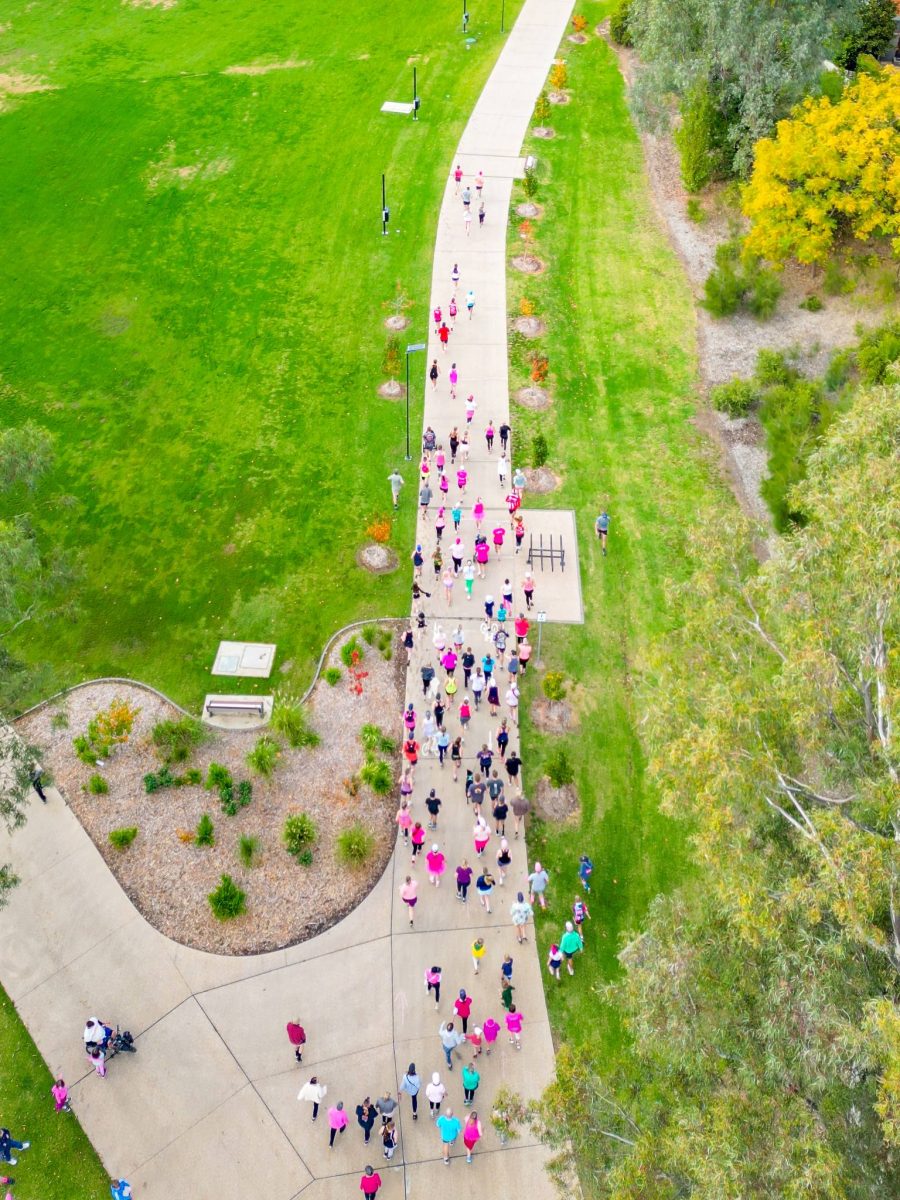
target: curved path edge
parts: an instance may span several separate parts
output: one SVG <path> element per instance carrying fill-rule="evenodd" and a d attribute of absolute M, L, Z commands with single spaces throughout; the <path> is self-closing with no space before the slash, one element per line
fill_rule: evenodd
<path fill-rule="evenodd" d="M 52 1072 L 68 1079 L 78 1117 L 109 1171 L 128 1175 L 140 1200 L 245 1200 L 249 1196 L 324 1200 L 358 1194 L 358 1176 L 366 1161 L 378 1163 L 384 1181 L 383 1200 L 440 1194 L 449 1188 L 434 1129 L 425 1115 L 414 1125 L 402 1106 L 400 1151 L 390 1166 L 351 1129 L 330 1153 L 324 1119 L 312 1127 L 307 1106 L 296 1103 L 296 1088 L 315 1071 L 329 1084 L 329 1101 L 344 1100 L 351 1113 L 363 1089 L 392 1091 L 410 1059 L 425 1073 L 439 1068 L 436 1022 L 450 1013 L 446 997 L 439 1016 L 422 997 L 422 955 L 442 963 L 450 987 L 471 986 L 480 1013 L 498 1016 L 497 973 L 502 950 L 515 945 L 507 913 L 498 900 L 494 916 L 469 916 L 447 896 L 423 909 L 414 935 L 394 903 L 402 849 L 365 901 L 336 926 L 308 942 L 269 954 L 230 959 L 177 945 L 155 930 L 132 906 L 83 828 L 53 791 L 47 805 L 34 804 L 28 823 L 11 841 L 0 835 L 0 859 L 8 859 L 22 879 L 0 921 L 0 977 Z M 466 358 L 496 421 L 508 412 L 505 278 L 507 213 L 517 159 L 534 105 L 567 24 L 573 0 L 527 0 L 464 131 L 456 157 L 470 176 L 483 169 L 491 214 L 477 261 L 478 320 L 468 333 Z M 553 1058 L 537 955 L 516 950 L 516 992 L 527 1021 L 522 1054 L 501 1044 L 482 1072 L 485 1083 L 478 1096 L 486 1132 L 471 1169 L 454 1162 L 486 1196 L 519 1194 L 542 1200 L 555 1194 L 543 1168 L 546 1153 L 527 1136 L 502 1149 L 489 1126 L 490 1094 L 501 1081 L 529 1096 L 538 1094 L 552 1076 Z M 79 1031 L 88 1012 L 122 1023 L 137 1035 L 138 1054 L 115 1059 L 105 1080 L 86 1075 Z M 435 297 L 443 295 L 462 226 L 449 187 L 441 211 L 435 251 Z M 446 805 L 448 859 L 470 844 L 469 819 L 455 795 Z M 283 1032 L 286 1019 L 301 1018 L 310 1036 L 302 1068 L 297 1068 Z M 468 950 L 475 932 L 484 929 L 492 957 L 475 982 Z"/>

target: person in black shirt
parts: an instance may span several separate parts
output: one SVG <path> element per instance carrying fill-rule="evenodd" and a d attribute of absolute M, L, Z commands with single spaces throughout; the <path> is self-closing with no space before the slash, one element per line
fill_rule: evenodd
<path fill-rule="evenodd" d="M 462 657 L 461 661 L 464 673 L 464 688 L 468 690 L 470 683 L 470 676 L 475 664 L 475 656 L 471 647 L 467 647 Z"/>
<path fill-rule="evenodd" d="M 429 821 L 428 828 L 433 830 L 437 828 L 437 819 L 442 802 L 440 798 L 436 796 L 435 789 L 431 789 L 429 794 L 425 801 L 425 805 L 429 815 Z"/>
<path fill-rule="evenodd" d="M 357 1106 L 356 1111 L 357 1121 L 364 1133 L 364 1140 L 367 1145 L 369 1143 L 371 1131 L 376 1120 L 377 1115 L 375 1107 L 371 1102 L 370 1097 L 367 1096 L 360 1105 Z"/>

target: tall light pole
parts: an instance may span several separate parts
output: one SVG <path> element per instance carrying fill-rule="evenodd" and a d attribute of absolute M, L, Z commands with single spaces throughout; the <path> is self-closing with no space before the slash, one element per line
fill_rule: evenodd
<path fill-rule="evenodd" d="M 408 344 L 406 348 L 406 462 L 410 461 L 411 457 L 410 446 L 410 357 L 412 353 L 423 351 L 427 349 L 427 343 L 417 343 L 413 344 Z"/>
<path fill-rule="evenodd" d="M 417 94 L 417 68 L 413 65 L 413 120 L 417 122 L 417 115 L 420 105 L 420 101 Z"/>
<path fill-rule="evenodd" d="M 390 217 L 390 213 L 386 203 L 386 178 L 384 173 L 382 173 L 382 212 L 383 236 L 387 236 L 388 231 L 387 228 Z"/>
<path fill-rule="evenodd" d="M 467 7 L 467 0 L 463 0 L 462 30 L 464 35 L 467 31 L 469 20 L 469 15 Z"/>
<path fill-rule="evenodd" d="M 501 33 L 505 32 L 505 0 L 501 0 Z"/>

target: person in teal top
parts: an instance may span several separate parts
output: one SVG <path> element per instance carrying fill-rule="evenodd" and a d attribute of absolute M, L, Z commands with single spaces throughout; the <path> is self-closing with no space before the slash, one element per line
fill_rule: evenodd
<path fill-rule="evenodd" d="M 583 941 L 580 935 L 575 929 L 572 921 L 567 921 L 565 931 L 559 943 L 559 948 L 565 957 L 568 973 L 574 976 L 574 969 L 572 963 L 572 959 L 575 954 L 583 950 Z"/>
<path fill-rule="evenodd" d="M 598 538 L 601 542 L 602 550 L 602 554 L 606 557 L 607 551 L 607 538 L 610 519 L 608 514 L 605 509 L 596 517 L 595 527 Z"/>
<path fill-rule="evenodd" d="M 464 1100 L 465 1106 L 470 1106 L 473 1102 L 475 1093 L 480 1083 L 480 1074 L 477 1070 L 474 1061 L 469 1065 L 464 1067 L 462 1073 L 462 1081 L 464 1089 Z"/>
<path fill-rule="evenodd" d="M 442 1139 L 443 1155 L 445 1164 L 449 1165 L 450 1148 L 460 1134 L 462 1127 L 461 1122 L 454 1116 L 451 1108 L 447 1108 L 444 1114 L 438 1117 L 436 1123 Z"/>

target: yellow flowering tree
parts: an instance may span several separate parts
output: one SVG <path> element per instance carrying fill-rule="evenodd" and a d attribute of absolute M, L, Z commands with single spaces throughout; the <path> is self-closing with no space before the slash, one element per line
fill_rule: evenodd
<path fill-rule="evenodd" d="M 778 264 L 792 257 L 805 264 L 822 264 L 839 240 L 849 237 L 865 243 L 889 237 L 894 254 L 900 257 L 900 72 L 889 71 L 877 75 L 861 74 L 835 104 L 826 97 L 805 100 L 788 120 L 779 121 L 775 138 L 763 138 L 756 144 L 753 171 L 743 197 L 742 209 L 752 224 L 745 243 L 746 250 Z"/>

